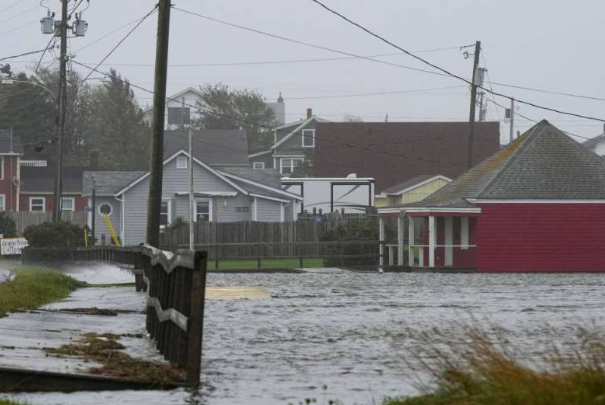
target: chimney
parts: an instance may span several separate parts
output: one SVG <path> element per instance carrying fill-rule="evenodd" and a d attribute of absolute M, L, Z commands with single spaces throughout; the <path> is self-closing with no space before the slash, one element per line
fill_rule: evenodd
<path fill-rule="evenodd" d="M 312 108 L 307 108 L 307 119 L 311 118 L 313 116 L 313 112 Z"/>
<path fill-rule="evenodd" d="M 89 166 L 90 170 L 98 170 L 99 166 L 99 151 L 97 150 L 91 150 L 89 153 Z"/>

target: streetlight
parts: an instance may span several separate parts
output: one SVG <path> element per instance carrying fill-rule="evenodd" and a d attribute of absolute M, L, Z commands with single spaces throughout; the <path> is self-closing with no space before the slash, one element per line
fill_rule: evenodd
<path fill-rule="evenodd" d="M 50 94 L 53 98 L 54 99 L 56 99 L 56 95 L 51 90 L 44 86 L 38 83 L 29 81 L 23 81 L 11 79 L 2 79 L 1 83 L 7 85 L 12 85 L 16 83 L 24 84 L 28 84 L 37 87 L 41 88 Z"/>

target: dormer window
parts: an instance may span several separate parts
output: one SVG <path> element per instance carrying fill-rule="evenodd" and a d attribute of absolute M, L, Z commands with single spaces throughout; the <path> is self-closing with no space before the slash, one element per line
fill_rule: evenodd
<path fill-rule="evenodd" d="M 313 129 L 306 129 L 302 130 L 302 147 L 315 147 L 315 130 Z"/>
<path fill-rule="evenodd" d="M 188 157 L 184 156 L 179 156 L 178 158 L 177 156 L 177 161 L 176 163 L 177 169 L 187 169 L 188 167 Z"/>

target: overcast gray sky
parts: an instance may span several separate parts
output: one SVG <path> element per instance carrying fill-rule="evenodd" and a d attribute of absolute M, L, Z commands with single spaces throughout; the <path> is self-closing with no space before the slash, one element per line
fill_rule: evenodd
<path fill-rule="evenodd" d="M 602 0 L 415 0 L 323 0 L 330 6 L 410 51 L 454 48 L 418 54 L 460 75 L 471 76 L 472 58 L 465 60 L 459 47 L 482 40 L 485 58 L 481 62 L 494 82 L 605 98 L 603 41 L 605 4 Z M 170 67 L 167 92 L 174 93 L 186 87 L 221 82 L 233 87 L 259 90 L 268 100 L 275 100 L 281 90 L 286 102 L 287 120 L 300 119 L 308 106 L 318 115 L 336 122 L 348 114 L 361 116 L 366 121 L 383 121 L 387 112 L 391 121 L 418 121 L 431 120 L 458 121 L 468 119 L 469 91 L 465 84 L 453 79 L 357 59 L 331 61 L 209 67 Z M 190 11 L 295 39 L 360 55 L 398 53 L 394 49 L 330 14 L 309 0 L 174 0 L 176 6 Z M 179 65 L 274 61 L 342 57 L 334 53 L 286 42 L 230 27 L 173 10 L 170 49 L 170 65 Z M 70 50 L 80 62 L 95 64 L 126 34 L 131 26 L 120 30 L 86 49 L 78 51 L 111 31 L 143 16 L 156 4 L 156 0 L 90 0 L 90 8 L 83 14 L 91 25 L 87 37 L 70 40 Z M 0 17 L 0 57 L 44 48 L 50 38 L 41 34 L 38 21 L 46 13 L 37 0 L 0 0 Z M 101 69 L 107 70 L 112 66 L 135 84 L 152 89 L 157 14 L 153 14 L 110 58 Z M 494 90 L 557 109 L 605 118 L 605 102 L 538 93 L 494 85 Z M 520 105 L 518 112 L 534 119 L 546 118 L 564 130 L 587 137 L 604 133 L 602 123 L 551 113 Z M 428 68 L 404 54 L 378 59 L 424 69 Z M 362 93 L 436 89 L 447 89 L 372 96 L 324 98 Z M 503 120 L 504 111 L 489 103 L 488 120 Z M 16 70 L 23 69 L 37 58 L 27 57 L 10 62 Z M 151 103 L 150 95 L 136 90 L 141 106 Z M 59 0 L 46 0 L 45 4 L 58 13 Z M 524 131 L 531 123 L 519 117 L 517 129 Z M 508 124 L 502 124 L 502 141 L 508 140 Z M 509 101 L 496 98 L 497 103 L 509 105 Z M 45 61 L 52 62 L 52 55 L 47 55 Z"/>

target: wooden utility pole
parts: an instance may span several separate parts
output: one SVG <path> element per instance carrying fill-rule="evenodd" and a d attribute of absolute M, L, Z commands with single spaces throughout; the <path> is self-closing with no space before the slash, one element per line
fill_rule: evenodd
<path fill-rule="evenodd" d="M 68 19 L 68 0 L 61 0 L 62 5 L 61 20 L 59 31 L 60 39 L 60 55 L 59 78 L 58 116 L 57 131 L 58 129 L 58 152 L 55 185 L 54 196 L 53 221 L 61 221 L 62 178 L 63 152 L 65 125 L 67 97 L 67 41 Z"/>
<path fill-rule="evenodd" d="M 515 99 L 511 97 L 510 121 L 510 142 L 511 144 L 514 140 L 514 124 L 515 104 Z"/>
<path fill-rule="evenodd" d="M 96 182 L 93 174 L 92 177 L 92 187 L 93 185 L 92 194 L 92 203 L 91 212 L 92 210 L 91 216 L 92 246 L 96 245 Z"/>
<path fill-rule="evenodd" d="M 476 77 L 479 60 L 481 49 L 481 42 L 477 40 L 475 47 L 473 69 L 472 77 L 471 94 L 470 114 L 469 121 L 470 125 L 470 129 L 468 141 L 468 150 L 467 165 L 469 169 L 473 167 L 473 145 L 474 141 L 475 119 L 475 113 L 477 101 L 477 88 Z"/>
<path fill-rule="evenodd" d="M 166 96 L 168 55 L 170 22 L 171 0 L 159 0 L 158 11 L 158 23 L 156 53 L 153 105 L 151 167 L 151 173 L 149 187 L 147 228 L 147 243 L 155 247 L 159 247 L 160 241 L 160 220 L 162 193 L 163 167 L 163 152 Z"/>

